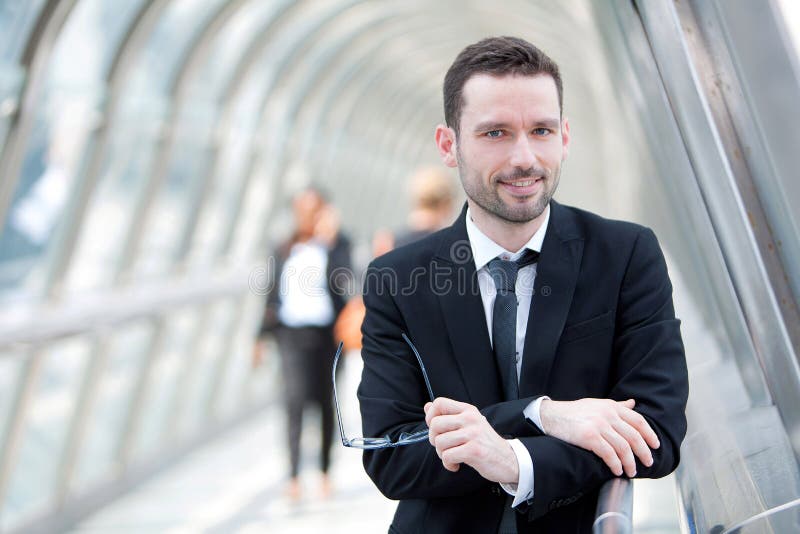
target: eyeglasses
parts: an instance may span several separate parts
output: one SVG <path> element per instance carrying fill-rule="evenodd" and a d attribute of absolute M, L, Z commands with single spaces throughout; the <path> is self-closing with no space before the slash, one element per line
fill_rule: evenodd
<path fill-rule="evenodd" d="M 402 432 L 395 441 L 388 435 L 376 438 L 361 437 L 353 438 L 347 438 L 345 434 L 341 416 L 336 385 L 336 371 L 344 343 L 340 342 L 334 359 L 332 373 L 333 383 L 334 401 L 342 443 L 345 447 L 349 447 L 368 450 L 398 447 L 428 440 L 428 428 L 411 433 Z M 416 348 L 404 332 L 400 334 L 412 350 L 420 366 L 426 387 L 431 401 L 435 400 L 432 389 L 422 360 Z"/>

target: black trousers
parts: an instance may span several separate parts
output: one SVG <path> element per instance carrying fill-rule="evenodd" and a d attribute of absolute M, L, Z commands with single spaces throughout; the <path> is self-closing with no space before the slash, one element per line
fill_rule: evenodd
<path fill-rule="evenodd" d="M 281 368 L 283 377 L 284 397 L 287 412 L 288 436 L 288 445 L 290 453 L 290 477 L 298 476 L 303 412 L 306 405 L 313 404 L 319 407 L 321 422 L 320 464 L 322 472 L 327 473 L 330 463 L 330 456 L 334 435 L 334 418 L 331 373 L 335 350 L 332 327 L 294 327 L 280 326 L 275 333 L 281 357 Z"/>

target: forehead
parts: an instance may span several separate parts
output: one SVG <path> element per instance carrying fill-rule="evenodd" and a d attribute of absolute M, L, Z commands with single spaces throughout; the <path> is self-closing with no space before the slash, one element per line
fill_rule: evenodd
<path fill-rule="evenodd" d="M 526 120 L 547 117 L 559 119 L 560 115 L 558 93 L 554 79 L 549 74 L 540 74 L 532 76 L 511 75 L 497 76 L 482 73 L 469 77 L 462 90 L 462 124 L 468 124 L 488 119 L 511 120 L 522 118 Z"/>

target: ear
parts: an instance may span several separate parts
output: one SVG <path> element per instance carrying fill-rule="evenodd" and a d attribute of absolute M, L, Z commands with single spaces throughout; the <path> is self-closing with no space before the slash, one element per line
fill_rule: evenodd
<path fill-rule="evenodd" d="M 453 129 L 443 124 L 439 124 L 436 128 L 435 133 L 435 141 L 441 157 L 444 164 L 450 167 L 457 167 L 456 146 L 456 137 Z"/>
<path fill-rule="evenodd" d="M 562 154 L 562 162 L 568 157 L 570 139 L 569 124 L 568 118 L 564 117 L 562 121 L 561 135 L 562 139 L 562 147 L 563 151 Z"/>

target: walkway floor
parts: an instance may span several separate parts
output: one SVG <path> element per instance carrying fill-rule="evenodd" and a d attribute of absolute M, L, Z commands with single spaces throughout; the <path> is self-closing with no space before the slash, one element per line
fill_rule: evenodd
<path fill-rule="evenodd" d="M 318 475 L 314 470 L 317 459 L 314 447 L 318 437 L 316 417 L 309 417 L 305 428 L 302 464 L 305 468 L 301 476 L 306 493 L 299 504 L 293 505 L 283 496 L 287 456 L 280 437 L 284 424 L 283 412 L 276 407 L 265 411 L 244 425 L 199 449 L 174 466 L 80 523 L 72 532 L 76 534 L 105 533 L 166 533 L 171 534 L 204 532 L 219 533 L 257 533 L 270 532 L 290 534 L 326 532 L 336 534 L 387 532 L 396 503 L 385 499 L 374 487 L 361 469 L 360 452 L 336 446 L 333 459 L 332 476 L 336 492 L 329 500 L 320 499 L 318 493 Z M 635 485 L 634 506 L 635 532 L 649 534 L 679 533 L 673 479 L 669 477 L 658 481 L 637 481 Z M 345 408 L 346 431 L 358 429 L 358 415 L 355 405 L 355 389 L 360 371 L 358 358 L 348 358 L 341 395 L 351 401 Z"/>

